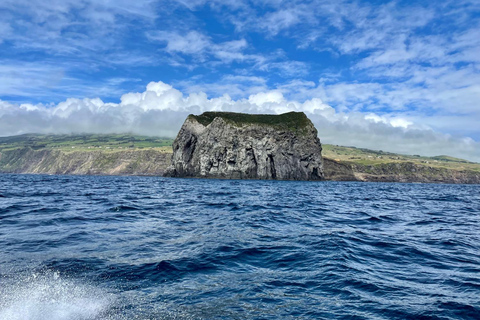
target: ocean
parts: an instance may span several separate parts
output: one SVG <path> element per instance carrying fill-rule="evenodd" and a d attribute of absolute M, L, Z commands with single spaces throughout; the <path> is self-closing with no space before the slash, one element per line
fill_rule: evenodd
<path fill-rule="evenodd" d="M 480 319 L 480 185 L 461 185 L 341 182 L 311 182 L 179 179 L 155 177 L 63 176 L 34 175 L 0 175 L 0 320 L 148 319 Z"/>

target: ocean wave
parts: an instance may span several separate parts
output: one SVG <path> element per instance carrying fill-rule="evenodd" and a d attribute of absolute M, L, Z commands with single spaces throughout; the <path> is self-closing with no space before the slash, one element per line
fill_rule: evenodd
<path fill-rule="evenodd" d="M 4 190 L 0 209 L 0 320 L 128 319 L 474 319 L 479 314 L 480 260 L 480 197 L 477 186 L 332 182 L 318 183 L 298 182 L 146 178 L 136 177 L 99 177 L 0 175 L 0 182 Z"/>

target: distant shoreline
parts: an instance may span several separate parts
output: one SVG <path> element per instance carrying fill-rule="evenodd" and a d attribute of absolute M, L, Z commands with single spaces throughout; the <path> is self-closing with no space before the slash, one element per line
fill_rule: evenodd
<path fill-rule="evenodd" d="M 216 180 L 223 181 L 227 180 L 234 181 L 268 181 L 275 182 L 273 181 L 286 182 L 298 182 L 317 183 L 340 182 L 347 182 L 370 183 L 403 184 L 435 184 L 444 185 L 448 184 L 455 185 L 480 185 L 480 182 L 472 183 L 450 182 L 428 182 L 406 181 L 393 181 L 387 180 L 383 181 L 377 180 L 338 180 L 328 179 L 320 181 L 316 180 L 278 180 L 250 179 L 206 178 L 197 178 L 193 177 L 185 178 L 181 178 L 167 177 L 162 175 L 140 174 L 92 174 L 84 174 L 60 173 L 56 174 L 44 173 L 32 173 L 24 172 L 26 173 L 3 172 L 0 171 L 0 175 L 32 175 L 39 176 L 43 175 L 48 176 L 61 176 L 84 177 L 141 177 L 154 178 L 177 179 L 190 179 L 197 180 L 201 179 L 208 180 Z"/>
<path fill-rule="evenodd" d="M 435 176 L 430 175 L 428 178 L 425 174 L 419 173 L 412 175 L 389 173 L 382 175 L 366 174 L 350 171 L 351 167 L 324 157 L 324 164 L 327 178 L 323 181 L 352 182 L 370 182 L 393 183 L 413 183 L 454 184 L 480 184 L 480 177 L 476 176 L 468 178 L 464 172 L 455 172 L 452 170 L 444 170 L 443 175 Z M 48 170 L 43 171 L 38 167 L 42 167 L 41 161 L 52 162 L 47 158 L 38 159 L 37 168 L 30 167 L 30 170 L 19 171 L 15 170 L 10 171 L 0 170 L 0 174 L 7 174 L 46 175 L 65 176 L 69 175 L 74 176 L 108 176 L 112 177 L 117 176 L 132 177 L 159 177 L 166 178 L 163 174 L 168 166 L 168 161 L 153 164 L 148 162 L 144 162 L 144 166 L 140 169 L 149 167 L 153 168 L 153 172 L 133 172 L 118 171 L 118 167 L 113 168 L 103 171 L 93 168 L 89 168 L 88 171 L 80 171 L 79 168 L 68 168 L 63 171 L 52 172 Z M 210 180 L 238 180 L 234 179 L 207 178 Z M 132 166 L 128 164 L 123 166 L 126 171 Z M 295 180 L 265 180 L 268 181 L 297 181 Z M 86 165 L 79 164 L 80 169 Z M 260 180 L 258 179 L 241 179 L 244 180 Z M 335 162 L 336 166 L 331 165 Z M 194 179 L 202 179 L 200 178 L 191 178 Z"/>
<path fill-rule="evenodd" d="M 0 138 L 0 173 L 70 175 L 143 176 L 162 176 L 171 162 L 171 147 L 172 139 L 126 135 L 65 135 L 61 136 L 26 135 L 13 137 Z M 445 156 L 435 157 L 408 156 L 379 151 L 323 144 L 324 170 L 326 180 L 333 181 L 393 182 L 408 183 L 441 183 L 464 184 L 480 184 L 480 164 Z"/>

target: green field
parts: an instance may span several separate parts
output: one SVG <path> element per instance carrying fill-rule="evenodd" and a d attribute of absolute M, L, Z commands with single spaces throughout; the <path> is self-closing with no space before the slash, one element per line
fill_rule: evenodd
<path fill-rule="evenodd" d="M 29 134 L 6 137 L 0 137 L 0 151 L 5 151 L 20 148 L 29 147 L 35 150 L 44 149 L 53 149 L 65 151 L 94 150 L 114 151 L 125 149 L 143 149 L 147 148 L 160 150 L 166 152 L 171 152 L 171 146 L 174 139 L 167 138 L 153 137 L 124 134 L 91 134 L 69 135 L 51 135 Z"/>
<path fill-rule="evenodd" d="M 458 170 L 467 170 L 480 171 L 480 164 L 461 159 L 443 155 L 439 156 L 429 157 L 418 155 L 406 155 L 393 153 L 382 151 L 377 151 L 361 148 L 337 146 L 337 145 L 322 144 L 323 149 L 321 154 L 325 157 L 343 162 L 360 164 L 363 165 L 371 165 L 387 163 L 411 162 L 416 164 L 439 168 L 444 168 Z"/>
<path fill-rule="evenodd" d="M 254 124 L 267 125 L 290 130 L 296 132 L 300 131 L 311 123 L 303 112 L 290 112 L 278 115 L 266 114 L 249 114 L 229 112 L 205 112 L 200 115 L 189 115 L 189 117 L 194 119 L 205 126 L 209 125 L 215 118 L 220 117 L 229 122 L 235 125 Z"/>

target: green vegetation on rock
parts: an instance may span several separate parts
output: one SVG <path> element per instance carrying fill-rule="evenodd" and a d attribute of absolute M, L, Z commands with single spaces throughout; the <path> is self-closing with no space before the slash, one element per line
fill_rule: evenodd
<path fill-rule="evenodd" d="M 338 146 L 336 145 L 322 144 L 322 152 L 323 156 L 347 164 L 362 166 L 373 166 L 391 164 L 396 164 L 408 162 L 417 165 L 435 168 L 442 168 L 456 170 L 468 170 L 480 172 L 480 164 L 461 159 L 445 156 L 439 156 L 429 157 L 417 155 L 406 155 L 387 152 L 379 150 L 379 151 L 372 150 L 361 148 Z"/>
<path fill-rule="evenodd" d="M 229 112 L 205 112 L 200 115 L 189 115 L 189 117 L 194 119 L 205 126 L 209 125 L 215 118 L 220 117 L 229 122 L 235 125 L 244 125 L 255 124 L 272 126 L 292 130 L 290 131 L 295 131 L 303 129 L 312 124 L 311 123 L 307 116 L 302 112 L 291 112 L 278 115 L 266 114 L 249 114 Z"/>

